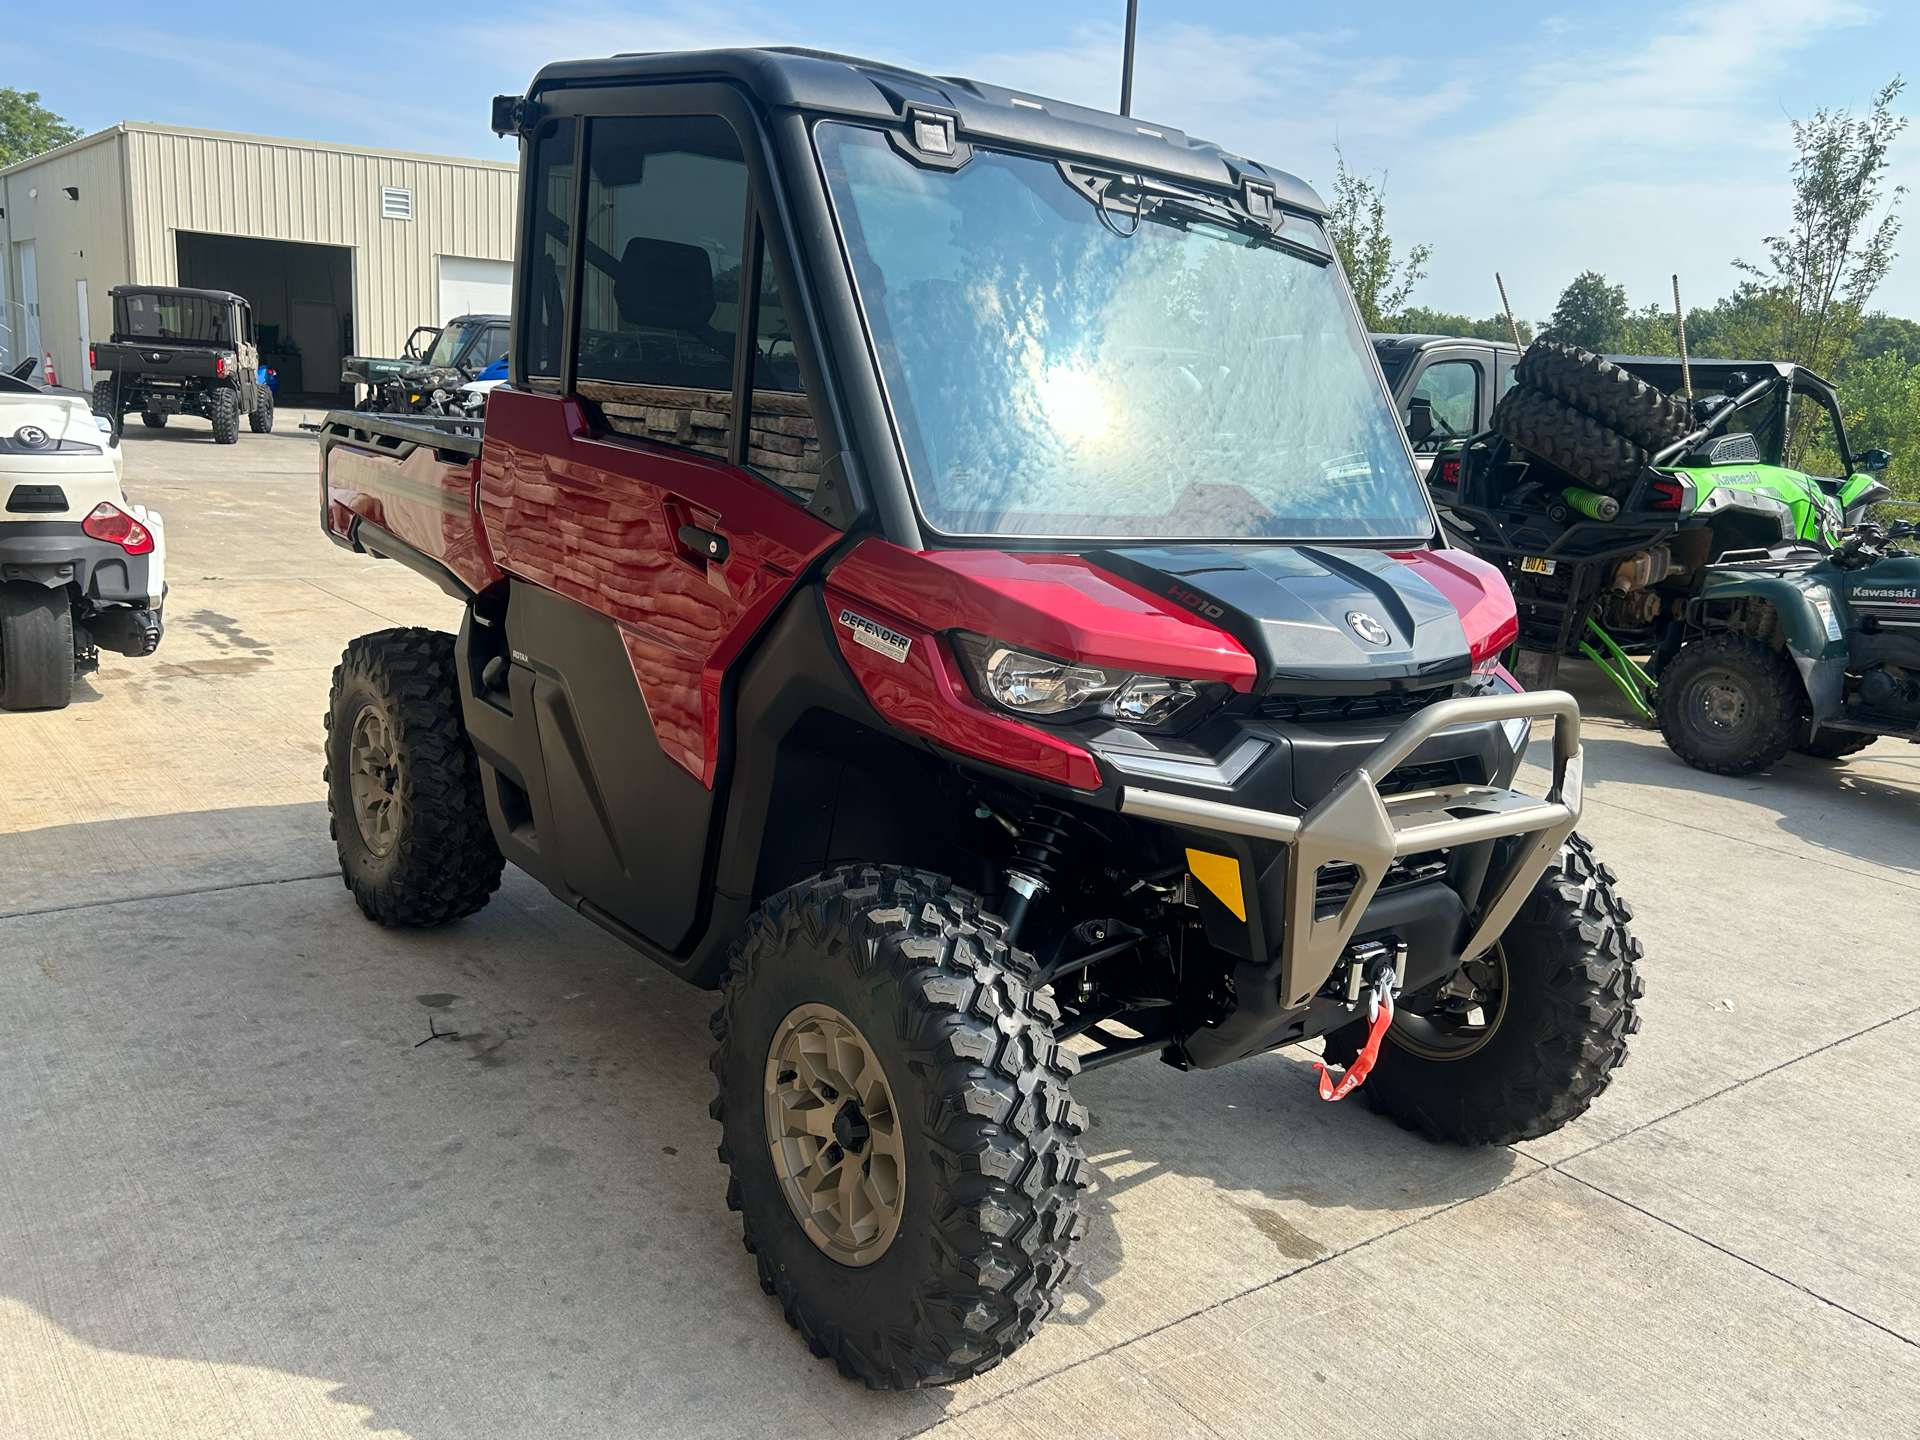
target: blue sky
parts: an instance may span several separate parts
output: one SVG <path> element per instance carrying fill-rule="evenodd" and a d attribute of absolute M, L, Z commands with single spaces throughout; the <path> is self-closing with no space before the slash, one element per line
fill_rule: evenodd
<path fill-rule="evenodd" d="M 1395 237 L 1433 245 L 1430 275 L 1413 299 L 1436 308 L 1493 313 L 1497 267 L 1522 314 L 1544 316 L 1571 275 L 1593 267 L 1626 284 L 1635 303 L 1670 299 L 1669 276 L 1679 270 L 1689 303 L 1705 303 L 1734 284 L 1733 259 L 1755 257 L 1788 220 L 1789 121 L 1823 106 L 1864 108 L 1877 86 L 1902 69 L 1913 74 L 1912 108 L 1920 111 L 1920 5 L 1882 0 L 1625 0 L 1573 6 L 1390 0 L 1299 8 L 1224 0 L 1142 0 L 1135 112 L 1281 165 L 1325 186 L 1337 137 L 1353 167 L 1384 172 Z M 771 43 L 844 51 L 1109 107 L 1116 105 L 1122 1 L 915 3 L 581 3 L 358 6 L 287 4 L 207 11 L 239 19 L 220 35 L 164 26 L 180 8 L 97 0 L 85 6 L 15 6 L 0 36 L 0 84 L 41 91 L 47 104 L 90 130 L 125 118 L 497 158 L 512 152 L 487 131 L 488 97 L 521 89 L 542 62 L 618 51 Z M 1877 301 L 1890 312 L 1920 318 L 1920 222 Z M 1909 133 L 1898 152 L 1894 180 L 1920 188 L 1920 133 Z"/>

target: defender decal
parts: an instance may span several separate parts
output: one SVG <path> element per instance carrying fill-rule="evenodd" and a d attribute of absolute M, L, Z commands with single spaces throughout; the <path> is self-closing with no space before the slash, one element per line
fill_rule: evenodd
<path fill-rule="evenodd" d="M 844 607 L 838 617 L 838 622 L 851 630 L 855 641 L 897 663 L 904 663 L 910 653 L 912 642 L 911 638 L 893 631 Z"/>

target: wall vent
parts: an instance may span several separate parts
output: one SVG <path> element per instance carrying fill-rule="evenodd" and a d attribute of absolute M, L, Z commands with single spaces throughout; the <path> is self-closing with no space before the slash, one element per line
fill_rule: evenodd
<path fill-rule="evenodd" d="M 410 189 L 401 187 L 383 187 L 381 194 L 381 214 L 384 219 L 411 220 L 413 216 L 412 193 Z"/>

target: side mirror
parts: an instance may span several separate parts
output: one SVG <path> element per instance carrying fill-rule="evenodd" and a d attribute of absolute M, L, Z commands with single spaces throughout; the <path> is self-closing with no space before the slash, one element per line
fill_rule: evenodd
<path fill-rule="evenodd" d="M 1427 397 L 1416 396 L 1409 401 L 1406 429 L 1409 438 L 1417 445 L 1431 438 L 1435 430 L 1431 401 Z"/>
<path fill-rule="evenodd" d="M 1857 458 L 1856 465 L 1858 470 L 1865 472 L 1876 472 L 1884 470 L 1889 467 L 1892 457 L 1887 450 L 1880 448 L 1873 448 Z"/>

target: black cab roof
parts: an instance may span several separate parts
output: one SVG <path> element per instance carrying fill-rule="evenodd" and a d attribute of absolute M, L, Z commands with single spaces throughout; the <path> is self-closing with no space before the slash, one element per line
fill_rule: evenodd
<path fill-rule="evenodd" d="M 1518 348 L 1509 340 L 1493 340 L 1477 337 L 1462 337 L 1431 334 L 1418 334 L 1383 332 L 1370 332 L 1369 339 L 1378 350 L 1418 350 L 1444 344 L 1466 344 L 1482 346 L 1518 353 Z"/>
<path fill-rule="evenodd" d="M 174 295 L 249 304 L 245 297 L 233 292 L 183 287 L 143 284 L 125 284 L 111 288 L 109 297 L 116 298 L 129 295 Z"/>
<path fill-rule="evenodd" d="M 1238 187 L 1247 179 L 1269 183 L 1281 205 L 1323 216 L 1327 208 L 1313 189 L 1297 177 L 1189 136 L 1176 128 L 963 78 L 925 75 L 878 62 L 803 48 L 773 48 L 630 54 L 546 65 L 535 76 L 526 98 L 533 104 L 569 88 L 601 88 L 617 82 L 722 81 L 742 86 L 769 109 L 897 123 L 913 108 L 953 116 L 961 135 L 974 141 L 1103 160 L 1208 185 Z"/>
<path fill-rule="evenodd" d="M 1834 393 L 1832 383 L 1812 371 L 1788 361 L 1735 360 L 1712 358 L 1692 358 L 1688 363 L 1695 391 L 1731 393 L 1744 390 L 1772 376 L 1830 396 Z M 1681 360 L 1674 356 L 1614 355 L 1603 357 L 1670 394 L 1680 391 L 1686 382 Z"/>

